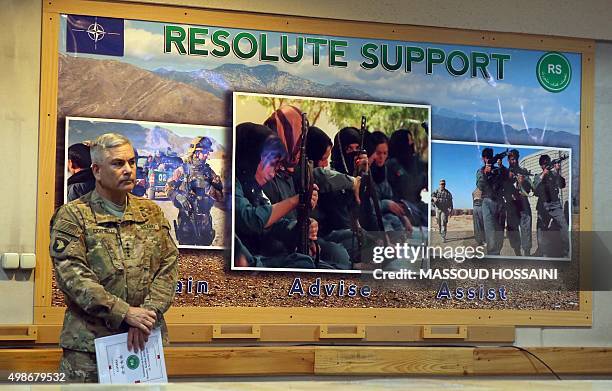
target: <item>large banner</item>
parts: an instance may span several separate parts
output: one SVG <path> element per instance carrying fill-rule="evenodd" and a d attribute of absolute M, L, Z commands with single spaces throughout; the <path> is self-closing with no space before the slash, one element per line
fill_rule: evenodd
<path fill-rule="evenodd" d="M 136 148 L 153 157 L 169 146 L 180 148 L 175 165 L 187 164 L 188 139 L 227 129 L 215 136 L 224 194 L 210 210 L 216 233 L 214 242 L 182 246 L 176 306 L 560 309 L 578 310 L 578 247 L 570 234 L 579 229 L 580 175 L 581 55 L 574 53 L 300 34 L 62 14 L 59 46 L 58 135 L 57 194 L 64 194 L 64 137 L 72 144 L 75 129 L 107 122 L 116 128 L 140 126 Z M 163 188 L 140 194 L 165 204 L 171 221 L 181 214 L 181 205 Z M 62 305 L 61 293 L 54 287 L 53 305 Z M 155 136 L 155 145 L 145 142 Z M 153 131 L 159 127 L 174 131 Z"/>

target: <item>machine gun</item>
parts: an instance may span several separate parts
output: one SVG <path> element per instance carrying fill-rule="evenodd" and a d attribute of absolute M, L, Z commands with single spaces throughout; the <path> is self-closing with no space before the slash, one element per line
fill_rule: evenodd
<path fill-rule="evenodd" d="M 513 173 L 515 176 L 522 175 L 526 177 L 529 176 L 533 176 L 534 174 L 529 170 L 523 167 L 517 166 L 510 166 L 509 169 L 509 171 Z"/>
<path fill-rule="evenodd" d="M 559 157 L 550 161 L 551 162 L 547 164 L 546 169 L 551 170 L 553 170 L 555 165 L 560 163 L 569 158 L 569 155 L 566 154 Z"/>
<path fill-rule="evenodd" d="M 319 261 L 319 255 L 318 246 L 313 241 L 309 239 L 310 221 L 310 217 L 312 209 L 311 200 L 314 186 L 313 171 L 313 162 L 308 160 L 307 152 L 307 138 L 309 125 L 306 113 L 302 113 L 302 123 L 300 147 L 300 156 L 298 164 L 299 175 L 299 179 L 296 190 L 299 196 L 299 203 L 297 209 L 297 221 L 299 236 L 297 248 L 297 252 L 308 255 L 310 255 L 310 249 L 314 244 L 315 252 L 315 263 L 318 267 Z"/>

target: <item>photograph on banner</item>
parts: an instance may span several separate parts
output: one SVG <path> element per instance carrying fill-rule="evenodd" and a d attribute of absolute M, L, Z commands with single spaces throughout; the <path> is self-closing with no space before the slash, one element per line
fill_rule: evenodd
<path fill-rule="evenodd" d="M 428 206 L 430 143 L 429 130 L 430 106 L 273 95 L 234 92 L 234 187 L 233 230 L 234 240 L 232 265 L 234 270 L 263 270 L 335 272 L 358 272 L 374 268 L 368 249 L 380 241 L 389 246 L 399 243 L 413 242 L 418 246 L 427 241 L 429 223 Z"/>
<path fill-rule="evenodd" d="M 126 136 L 133 144 L 136 160 L 136 177 L 132 195 L 151 199 L 161 208 L 169 222 L 171 235 L 179 248 L 204 249 L 223 249 L 229 246 L 226 240 L 230 221 L 228 217 L 232 188 L 229 168 L 226 163 L 228 159 L 228 128 L 213 126 L 204 126 L 138 121 L 76 117 L 67 117 L 65 127 L 65 151 L 64 202 L 72 201 L 89 192 L 95 187 L 95 180 L 90 167 L 92 163 L 89 153 L 89 144 L 103 133 L 115 133 Z"/>
<path fill-rule="evenodd" d="M 432 230 L 430 238 L 432 244 L 444 243 L 453 246 L 482 246 L 487 258 L 538 260 L 570 260 L 572 252 L 571 239 L 573 212 L 576 201 L 572 192 L 572 164 L 571 149 L 518 145 L 459 142 L 432 140 L 432 181 L 431 204 Z"/>

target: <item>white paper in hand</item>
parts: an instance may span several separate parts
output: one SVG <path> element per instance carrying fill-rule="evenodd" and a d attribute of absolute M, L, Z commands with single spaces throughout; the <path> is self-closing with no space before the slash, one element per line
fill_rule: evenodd
<path fill-rule="evenodd" d="M 95 339 L 95 345 L 99 383 L 104 384 L 162 383 L 167 383 L 167 376 L 160 329 L 155 329 L 150 335 L 143 351 L 136 352 L 127 350 L 127 333 L 119 334 Z"/>

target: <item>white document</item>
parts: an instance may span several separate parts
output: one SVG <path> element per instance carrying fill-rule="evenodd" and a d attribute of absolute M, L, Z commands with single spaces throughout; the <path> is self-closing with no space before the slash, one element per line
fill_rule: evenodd
<path fill-rule="evenodd" d="M 99 383 L 104 384 L 162 383 L 168 383 L 160 329 L 155 329 L 150 335 L 143 351 L 136 352 L 127 350 L 127 340 L 128 332 L 95 339 L 95 345 Z"/>

